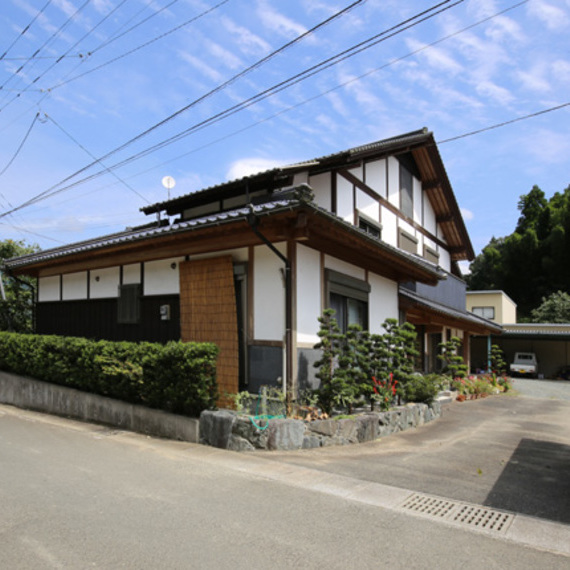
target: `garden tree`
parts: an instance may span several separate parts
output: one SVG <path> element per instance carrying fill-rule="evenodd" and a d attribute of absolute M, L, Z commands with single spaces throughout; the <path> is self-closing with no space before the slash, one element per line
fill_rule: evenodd
<path fill-rule="evenodd" d="M 531 312 L 531 322 L 540 323 L 570 323 L 570 295 L 562 291 L 557 291 L 547 297 L 543 297 L 542 304 Z"/>
<path fill-rule="evenodd" d="M 503 290 L 518 304 L 519 320 L 523 321 L 529 318 L 532 310 L 538 307 L 543 297 L 547 297 L 558 290 L 566 291 L 570 290 L 570 185 L 562 192 L 557 192 L 548 201 L 541 189 L 534 185 L 529 193 L 520 197 L 518 207 L 521 214 L 513 233 L 505 237 L 493 238 L 472 263 L 470 267 L 471 272 L 466 279 L 470 290 Z"/>
<path fill-rule="evenodd" d="M 464 363 L 463 357 L 461 356 L 460 351 L 462 343 L 458 337 L 451 337 L 450 341 L 443 342 L 439 344 L 443 352 L 437 357 L 444 362 L 443 369 L 443 374 L 450 376 L 454 379 L 457 378 L 464 378 L 467 374 L 467 367 Z"/>
<path fill-rule="evenodd" d="M 493 373 L 500 375 L 506 374 L 507 368 L 507 364 L 504 358 L 504 354 L 502 350 L 499 346 L 495 344 L 491 346 L 491 352 L 490 356 L 491 366 Z"/>
<path fill-rule="evenodd" d="M 415 358 L 418 354 L 416 347 L 416 340 L 417 334 L 413 325 L 407 322 L 401 325 L 399 325 L 396 319 L 386 319 L 383 325 L 385 332 L 383 336 L 383 341 L 387 354 L 385 371 L 389 375 L 391 372 L 393 381 L 398 382 L 397 392 L 399 400 L 405 396 L 405 389 L 408 382 L 413 375 Z"/>
<path fill-rule="evenodd" d="M 5 300 L 0 297 L 0 330 L 7 330 L 15 332 L 31 332 L 33 325 L 33 304 L 35 285 L 35 279 L 28 277 L 15 277 L 7 274 L 3 266 L 4 260 L 39 251 L 39 246 L 27 244 L 23 241 L 6 240 L 0 241 L 0 270 L 2 277 L 2 282 L 6 298 Z"/>
<path fill-rule="evenodd" d="M 318 369 L 316 376 L 320 381 L 320 387 L 318 395 L 318 402 L 323 411 L 330 414 L 336 402 L 337 394 L 342 398 L 353 391 L 346 388 L 337 380 L 335 372 L 340 352 L 342 335 L 337 322 L 334 316 L 336 312 L 332 309 L 326 309 L 318 320 L 320 325 L 320 328 L 317 334 L 321 340 L 313 348 L 321 350 L 321 356 L 313 365 Z"/>

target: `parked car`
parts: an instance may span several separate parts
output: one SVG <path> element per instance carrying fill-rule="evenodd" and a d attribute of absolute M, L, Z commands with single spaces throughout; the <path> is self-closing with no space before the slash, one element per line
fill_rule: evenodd
<path fill-rule="evenodd" d="M 538 369 L 536 354 L 531 352 L 516 352 L 513 363 L 510 364 L 510 371 L 512 376 L 522 375 L 523 376 L 536 376 Z"/>

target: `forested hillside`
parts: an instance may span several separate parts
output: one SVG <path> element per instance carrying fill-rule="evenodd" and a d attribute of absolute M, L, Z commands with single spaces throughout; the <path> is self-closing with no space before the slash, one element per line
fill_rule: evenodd
<path fill-rule="evenodd" d="M 520 197 L 518 208 L 521 214 L 514 232 L 505 237 L 493 238 L 471 264 L 471 274 L 465 277 L 470 290 L 503 290 L 517 303 L 519 321 L 529 320 L 533 309 L 539 307 L 543 299 L 559 291 L 570 292 L 570 185 L 562 192 L 557 192 L 549 200 L 538 186 L 534 186 L 529 193 Z"/>

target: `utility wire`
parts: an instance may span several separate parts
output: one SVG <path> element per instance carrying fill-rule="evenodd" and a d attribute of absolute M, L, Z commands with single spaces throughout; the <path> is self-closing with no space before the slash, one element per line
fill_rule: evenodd
<path fill-rule="evenodd" d="M 120 28 L 118 33 L 110 38 L 106 40 L 97 47 L 90 51 L 92 55 L 133 31 L 148 21 L 161 13 L 169 8 L 179 0 L 171 0 L 170 2 L 132 26 L 126 30 L 120 33 Z M 130 21 L 135 18 L 146 9 L 147 6 L 144 6 L 138 13 L 133 16 Z M 128 24 L 128 22 L 122 26 L 123 27 Z"/>
<path fill-rule="evenodd" d="M 23 89 L 10 101 L 0 110 L 3 110 L 24 93 L 30 90 L 32 86 L 36 84 L 39 80 L 55 67 L 59 63 L 84 40 L 93 33 L 119 9 L 128 0 L 122 0 L 118 4 L 101 19 L 99 21 L 96 25 L 92 27 L 63 54 L 57 58 L 55 62 L 54 62 L 40 73 L 32 82 Z"/>
<path fill-rule="evenodd" d="M 370 74 L 420 52 L 483 23 L 508 11 L 514 9 L 527 2 L 529 0 L 525 0 L 491 16 L 477 22 L 442 38 L 408 54 L 355 78 L 350 79 L 342 84 L 330 89 L 311 98 L 281 111 L 250 126 L 244 128 L 231 135 L 221 138 L 204 146 L 209 146 L 224 139 L 246 130 L 260 123 L 264 122 L 325 95 L 350 83 L 357 81 Z M 78 174 L 85 171 L 89 166 L 71 175 L 58 184 L 45 191 L 23 204 L 8 212 L 0 214 L 0 218 L 12 212 L 28 206 L 38 201 L 74 187 L 80 184 L 88 181 L 103 173 L 97 173 L 59 189 L 55 190 L 58 186 L 70 180 Z M 454 138 L 460 138 L 502 126 L 534 117 L 539 115 L 557 110 L 570 105 L 570 102 L 520 117 L 470 133 L 467 133 Z M 115 168 L 120 165 L 114 165 L 109 168 Z M 185 156 L 191 153 L 186 153 L 180 156 Z M 451 142 L 447 138 L 444 142 Z M 194 152 L 201 149 L 194 149 Z"/>
<path fill-rule="evenodd" d="M 322 71 L 372 47 L 425 21 L 432 18 L 464 1 L 459 0 L 447 7 L 441 7 L 452 0 L 446 0 L 396 25 L 360 43 L 273 86 L 249 98 L 189 127 L 181 132 L 166 139 L 116 164 L 112 168 L 120 167 L 176 142 L 193 133 L 225 119 L 255 104 L 313 76 Z M 194 104 L 190 104 L 117 148 L 103 158 L 107 158 L 110 154 L 114 154 L 150 133 Z"/>
<path fill-rule="evenodd" d="M 47 92 L 52 92 L 53 90 L 101 69 L 126 57 L 160 40 L 205 16 L 229 2 L 231 0 L 222 0 L 222 1 L 188 20 L 136 47 L 97 66 L 46 89 Z"/>
<path fill-rule="evenodd" d="M 57 122 L 50 115 L 44 114 L 45 118 L 52 122 L 59 129 L 71 140 L 78 146 L 87 154 L 99 164 L 110 174 L 114 177 L 128 189 L 142 199 L 147 203 L 150 203 L 148 199 L 137 191 L 131 186 L 114 171 L 110 169 L 104 164 L 84 146 L 67 131 Z"/>
<path fill-rule="evenodd" d="M 221 89 L 239 77 L 236 76 L 210 92 L 201 97 L 199 101 L 197 100 L 188 105 L 149 129 L 138 135 L 126 143 L 103 156 L 68 177 L 49 189 L 32 199 L 30 203 L 33 203 L 44 196 L 49 196 L 56 188 L 80 174 L 96 164 L 112 155 L 171 120 L 185 110 L 193 106 L 202 100 Z M 257 67 L 258 67 L 288 47 L 289 47 L 316 29 L 329 23 L 334 19 L 347 11 L 362 1 L 360 0 L 358 2 L 354 2 L 346 8 L 317 25 L 294 40 L 287 43 L 283 46 L 241 72 L 238 76 L 242 76 Z M 452 1 L 447 0 L 443 4 Z"/>
<path fill-rule="evenodd" d="M 34 126 L 39 117 L 40 113 L 38 112 L 35 116 L 23 139 L 17 149 L 15 153 L 6 165 L 0 172 L 0 177 L 4 174 L 12 164 L 16 158 L 19 154 Z"/>
<path fill-rule="evenodd" d="M 54 40 L 57 36 L 61 34 L 64 30 L 75 18 L 89 3 L 92 0 L 85 0 L 85 1 L 56 31 L 41 45 L 27 61 L 20 66 L 16 72 L 11 75 L 1 87 L 0 85 L 0 90 L 4 88 L 14 77 L 17 77 L 20 72 L 25 68 L 26 64 L 35 59 L 38 54 Z"/>
<path fill-rule="evenodd" d="M 27 33 L 30 28 L 35 22 L 40 15 L 42 15 L 52 1 L 53 0 L 48 0 L 44 6 L 38 11 L 29 24 L 28 23 L 20 33 L 13 41 L 0 57 L 0 61 L 8 58 L 5 57 L 18 41 L 20 39 Z"/>

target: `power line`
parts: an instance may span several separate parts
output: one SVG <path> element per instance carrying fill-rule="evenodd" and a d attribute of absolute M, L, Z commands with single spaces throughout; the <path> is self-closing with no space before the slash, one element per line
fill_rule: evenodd
<path fill-rule="evenodd" d="M 120 177 L 114 171 L 110 169 L 99 159 L 94 155 L 83 145 L 68 132 L 58 123 L 53 119 L 50 115 L 44 114 L 45 118 L 52 122 L 59 129 L 71 140 L 106 170 L 110 174 L 114 177 L 128 189 L 146 202 L 150 203 L 148 199 L 137 191 L 124 180 Z"/>
<path fill-rule="evenodd" d="M 570 107 L 570 101 L 562 104 L 512 119 L 476 130 L 442 140 L 437 142 L 437 144 L 444 144 L 486 132 L 512 124 L 552 112 L 559 110 L 566 107 Z"/>
<path fill-rule="evenodd" d="M 13 41 L 0 57 L 0 61 L 6 59 L 6 56 L 18 41 L 20 39 L 27 33 L 30 28 L 35 22 L 40 15 L 42 15 L 52 1 L 53 0 L 48 0 L 44 6 L 38 11 L 29 24 L 27 24 L 17 37 Z"/>
<path fill-rule="evenodd" d="M 0 110 L 3 110 L 22 94 L 26 92 L 44 76 L 58 64 L 72 51 L 83 41 L 90 35 L 93 33 L 119 9 L 128 0 L 122 0 L 118 4 L 101 19 L 99 21 L 94 27 L 92 27 L 78 40 L 62 55 L 57 58 L 55 62 L 54 62 L 44 70 L 27 86 L 15 97 Z M 89 0 L 83 5 L 85 6 L 90 0 Z"/>
<path fill-rule="evenodd" d="M 134 53 L 160 40 L 205 16 L 229 2 L 231 0 L 222 0 L 222 1 L 188 20 L 134 48 L 99 65 L 81 74 L 77 75 L 46 89 L 45 91 L 50 92 L 60 87 L 101 69 Z"/>
<path fill-rule="evenodd" d="M 16 72 L 11 75 L 1 87 L 0 85 L 0 90 L 4 88 L 7 84 L 23 70 L 27 63 L 35 59 L 35 57 L 57 37 L 75 18 L 89 3 L 92 0 L 85 0 L 85 1 L 57 30 L 41 45 L 27 61 L 20 66 Z"/>
<path fill-rule="evenodd" d="M 114 165 L 113 168 L 120 167 L 178 141 L 192 133 L 207 127 L 233 115 L 306 79 L 384 41 L 393 37 L 465 1 L 459 0 L 447 7 L 442 8 L 443 5 L 448 3 L 452 0 L 446 0 L 362 42 L 279 83 L 249 98 L 191 126 L 177 134 L 170 137 Z M 120 151 L 150 133 L 195 104 L 191 103 L 183 108 L 112 151 L 102 158 L 105 158 Z"/>
<path fill-rule="evenodd" d="M 39 117 L 39 113 L 36 113 L 33 120 L 24 137 L 17 149 L 15 153 L 6 165 L 0 172 L 1 177 L 8 169 L 17 157 L 18 156 L 26 141 L 32 130 L 32 129 Z"/>

